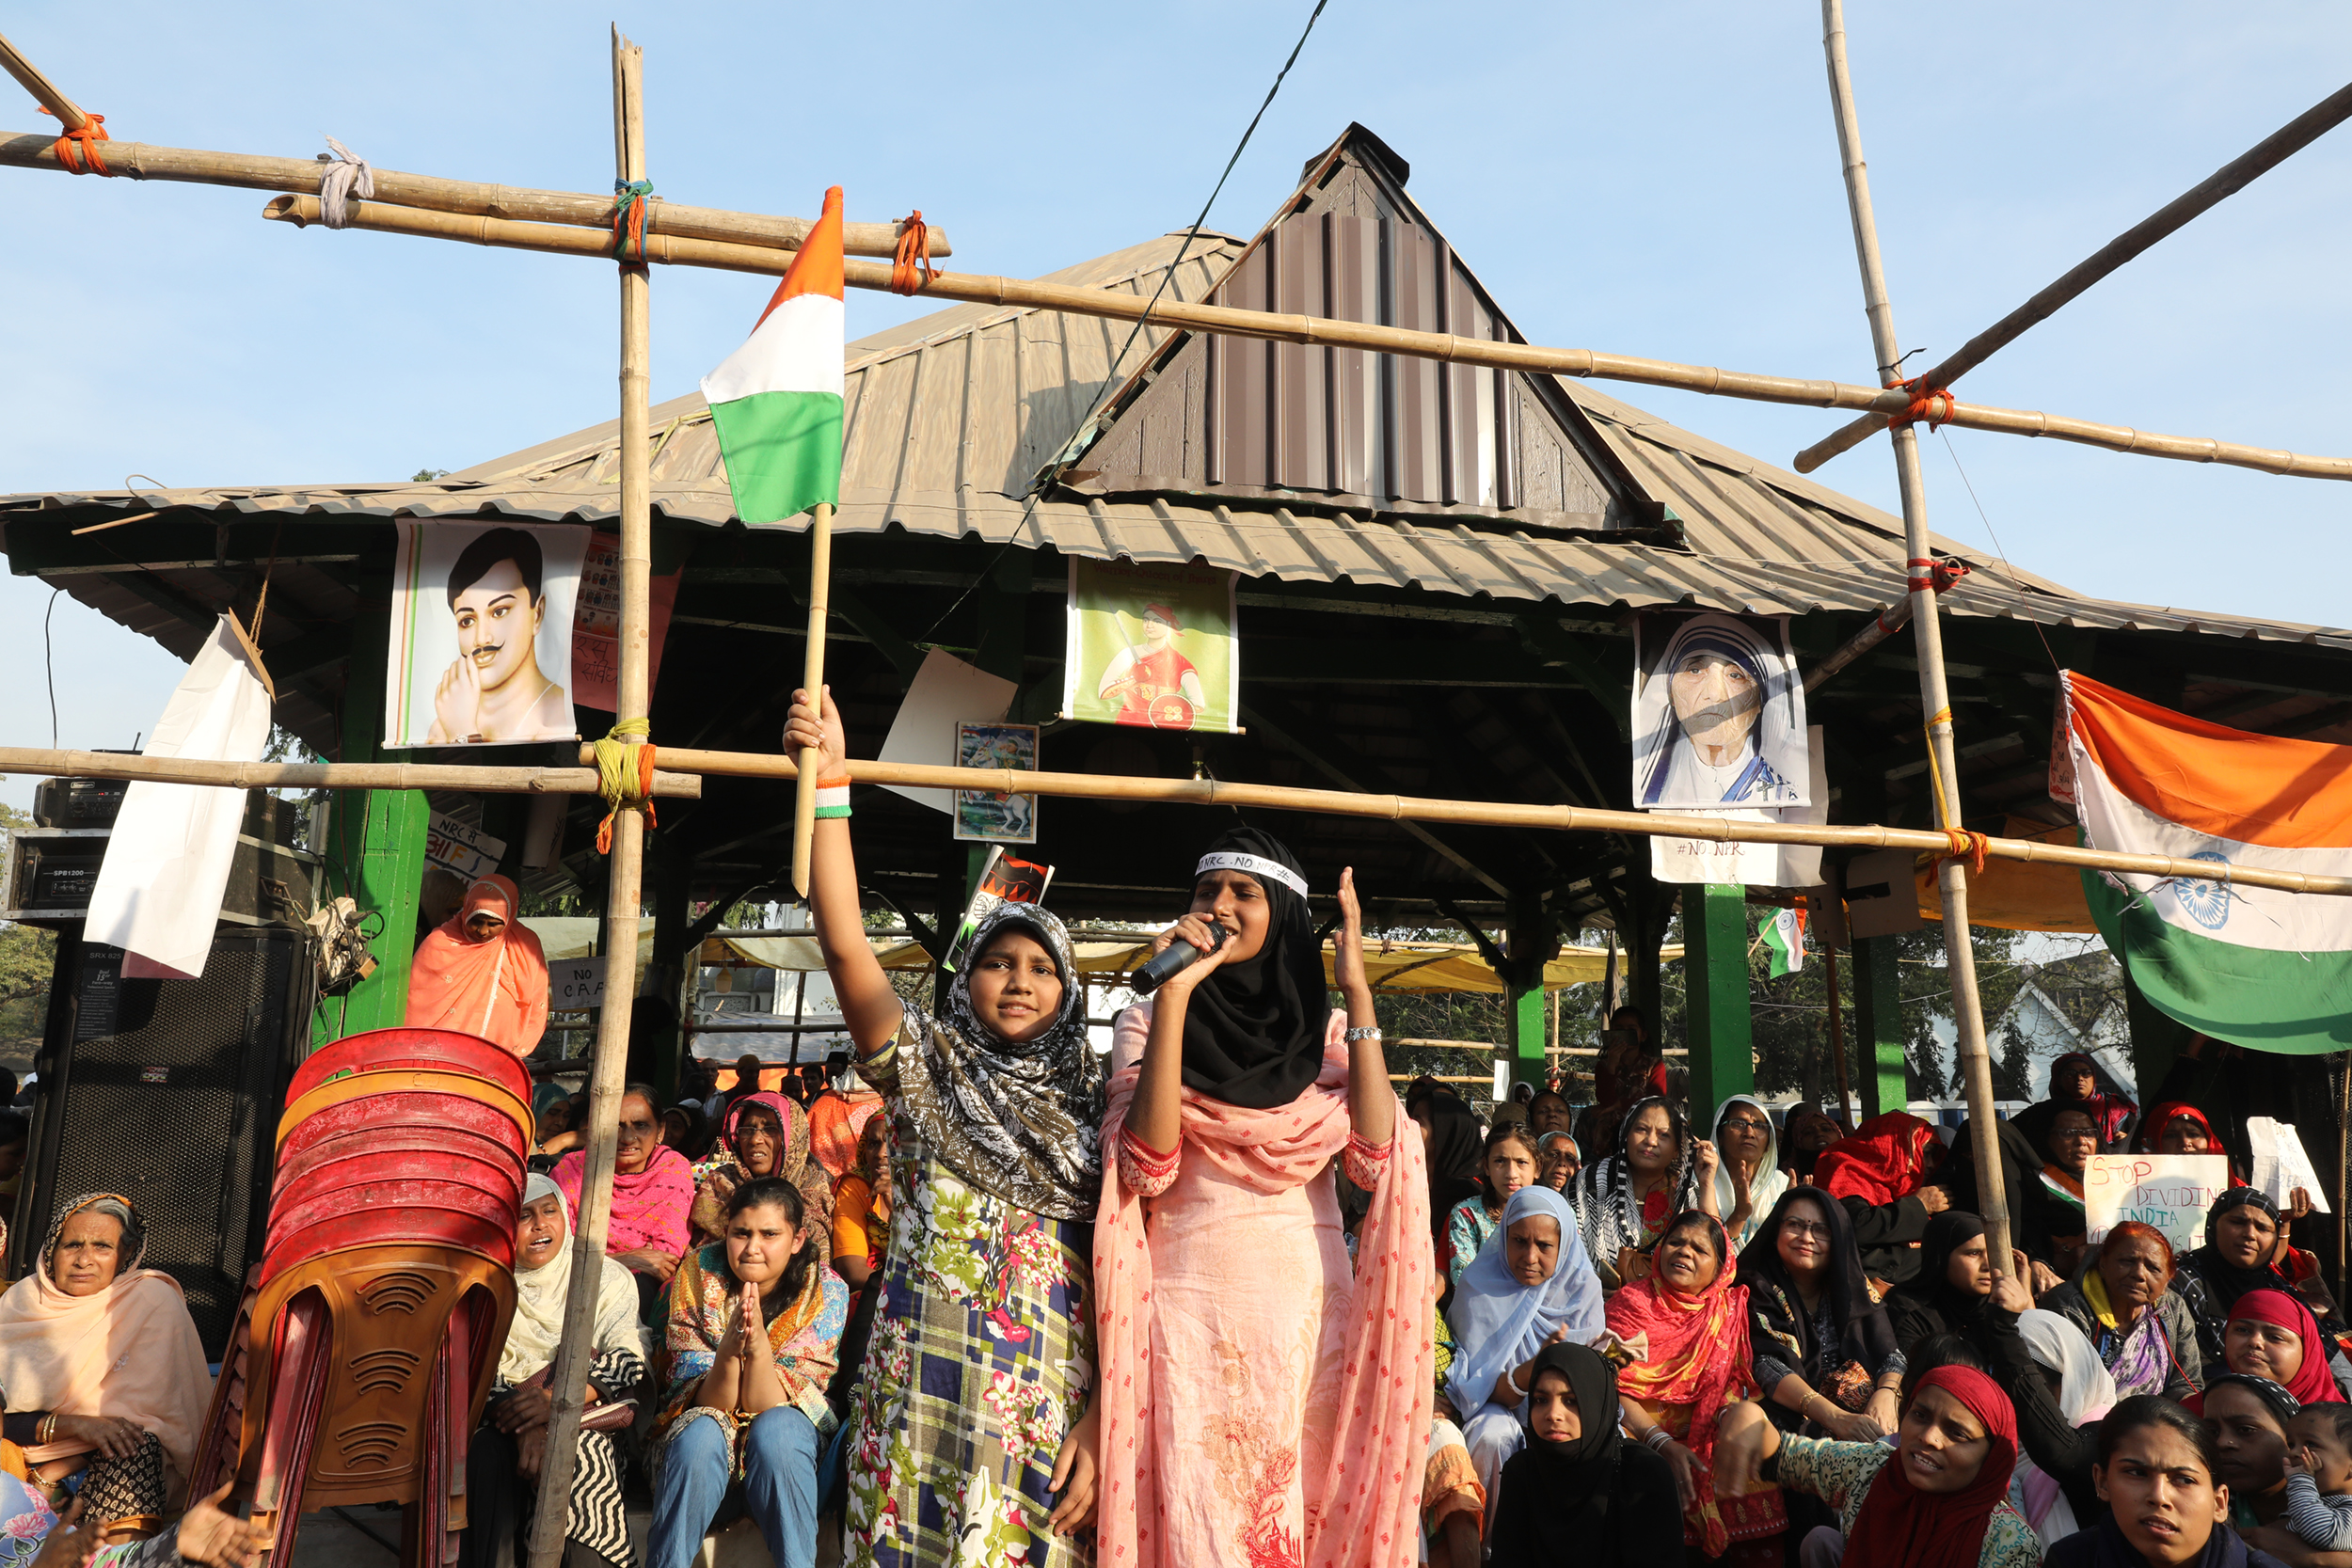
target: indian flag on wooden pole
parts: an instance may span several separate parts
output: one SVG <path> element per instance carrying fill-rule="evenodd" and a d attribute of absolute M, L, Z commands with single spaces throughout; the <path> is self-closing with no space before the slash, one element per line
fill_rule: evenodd
<path fill-rule="evenodd" d="M 2050 795 L 2076 805 L 2084 843 L 2098 849 L 2201 860 L 2215 865 L 2213 880 L 2083 872 L 2086 899 L 2101 933 L 2146 1000 L 2180 1023 L 2225 1041 L 2283 1053 L 2322 1053 L 2352 1046 L 2352 900 L 2232 885 L 2228 868 L 2249 866 L 2331 876 L 2352 875 L 2352 747 L 2249 734 L 2167 709 L 2071 672 L 2062 672 Z"/>
<path fill-rule="evenodd" d="M 1804 962 L 1804 937 L 1807 911 L 1784 907 L 1762 918 L 1758 929 L 1758 942 L 1769 955 L 1769 977 L 1778 977 L 1802 971 Z"/>
<path fill-rule="evenodd" d="M 749 339 L 701 383 L 710 407 L 738 515 L 747 526 L 782 522 L 819 503 L 837 504 L 842 450 L 845 341 L 842 189 L 834 186 L 826 193 L 821 215 L 807 235 Z"/>

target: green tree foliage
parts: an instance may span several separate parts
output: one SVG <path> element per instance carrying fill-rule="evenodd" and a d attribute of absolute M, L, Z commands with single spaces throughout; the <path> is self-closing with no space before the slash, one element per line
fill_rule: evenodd
<path fill-rule="evenodd" d="M 51 976 L 56 957 L 56 936 L 51 930 L 19 924 L 0 924 L 0 1065 L 21 1072 L 29 1068 L 44 1030 Z M 0 829 L 12 831 L 35 826 L 29 813 L 0 803 Z"/>

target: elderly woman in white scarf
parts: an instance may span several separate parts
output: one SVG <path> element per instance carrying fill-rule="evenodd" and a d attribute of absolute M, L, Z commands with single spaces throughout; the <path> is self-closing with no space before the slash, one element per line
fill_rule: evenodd
<path fill-rule="evenodd" d="M 547 1386 L 561 1338 L 572 1269 L 572 1220 L 560 1189 L 546 1175 L 530 1176 L 517 1227 L 515 1270 L 516 1306 L 481 1426 L 473 1433 L 468 1455 L 469 1528 L 461 1538 L 459 1568 L 511 1568 L 525 1557 L 531 1511 L 544 1457 L 551 1404 Z M 569 1501 L 565 1561 L 568 1568 L 628 1568 L 635 1561 L 622 1494 L 621 1460 L 613 1433 L 628 1429 L 650 1356 L 649 1342 L 638 1321 L 638 1289 L 624 1264 L 603 1258 L 593 1338 L 594 1355 Z"/>
<path fill-rule="evenodd" d="M 1777 1135 L 1770 1113 L 1762 1103 L 1749 1095 L 1733 1095 L 1719 1106 L 1713 1128 L 1713 1140 L 1720 1154 L 1713 1180 L 1718 1210 L 1735 1252 L 1742 1250 L 1756 1235 L 1788 1183 L 1788 1174 L 1780 1167 Z"/>

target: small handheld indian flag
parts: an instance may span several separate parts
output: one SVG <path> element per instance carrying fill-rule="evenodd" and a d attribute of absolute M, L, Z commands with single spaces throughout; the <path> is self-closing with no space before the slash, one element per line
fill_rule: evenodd
<path fill-rule="evenodd" d="M 828 190 L 820 217 L 806 237 L 748 340 L 702 382 L 701 388 L 711 409 L 738 516 L 748 526 L 782 522 L 819 503 L 837 504 L 842 451 L 845 343 L 842 188 Z"/>
<path fill-rule="evenodd" d="M 1803 940 L 1807 911 L 1801 909 L 1780 909 L 1761 921 L 1758 931 L 1759 940 L 1769 954 L 1769 977 L 1777 977 L 1801 971 L 1804 961 Z"/>

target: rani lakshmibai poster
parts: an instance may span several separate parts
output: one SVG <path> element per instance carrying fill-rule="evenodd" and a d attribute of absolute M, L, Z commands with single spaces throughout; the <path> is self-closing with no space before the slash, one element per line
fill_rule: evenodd
<path fill-rule="evenodd" d="M 574 611 L 590 530 L 580 527 L 401 521 L 398 525 L 387 681 L 384 745 L 389 748 L 491 745 L 577 739 L 570 689 Z"/>
<path fill-rule="evenodd" d="M 1101 562 L 1073 557 L 1070 563 L 1063 718 L 1182 731 L 1239 734 L 1235 572 L 1207 566 Z"/>

